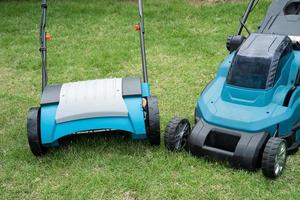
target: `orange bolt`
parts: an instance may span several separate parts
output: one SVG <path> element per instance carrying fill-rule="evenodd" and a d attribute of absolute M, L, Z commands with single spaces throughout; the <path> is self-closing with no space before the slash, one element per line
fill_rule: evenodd
<path fill-rule="evenodd" d="M 52 39 L 52 35 L 50 33 L 46 32 L 45 39 L 46 37 L 46 41 L 51 41 Z"/>
<path fill-rule="evenodd" d="M 136 31 L 138 31 L 139 33 L 140 29 L 140 25 L 138 24 L 134 25 L 135 32 Z"/>

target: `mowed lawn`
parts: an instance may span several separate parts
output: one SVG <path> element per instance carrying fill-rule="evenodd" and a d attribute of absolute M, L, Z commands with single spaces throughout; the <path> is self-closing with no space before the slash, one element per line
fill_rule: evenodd
<path fill-rule="evenodd" d="M 163 142 L 159 148 L 150 146 L 147 141 L 133 141 L 119 137 L 96 135 L 77 137 L 62 143 L 61 147 L 51 150 L 45 157 L 37 158 L 30 153 L 26 133 L 26 115 L 29 107 L 38 105 L 40 99 L 41 69 L 39 47 L 40 1 L 25 1 L 0 0 L 0 187 L 0 199 L 187 199 L 300 199 L 300 154 L 289 157 L 284 175 L 276 181 L 265 179 L 260 171 L 254 173 L 230 168 L 226 165 L 191 156 L 187 153 L 171 153 L 165 150 Z M 174 115 L 187 117 L 193 121 L 193 111 L 197 97 L 208 82 L 214 77 L 219 65 L 228 53 L 225 46 L 227 36 L 237 33 L 238 20 L 246 7 L 246 2 L 235 3 L 201 4 L 194 0 L 145 0 L 144 4 L 147 54 L 152 94 L 158 96 L 160 109 L 162 134 L 167 123 Z M 54 83 L 111 77 L 141 76 L 141 65 L 138 33 L 133 30 L 133 25 L 139 22 L 137 1 L 125 0 L 72 0 L 63 1 L 50 0 L 48 6 L 48 30 L 54 38 L 48 44 L 49 82 Z M 249 20 L 249 28 L 254 31 L 267 9 L 269 1 L 262 1 Z"/>

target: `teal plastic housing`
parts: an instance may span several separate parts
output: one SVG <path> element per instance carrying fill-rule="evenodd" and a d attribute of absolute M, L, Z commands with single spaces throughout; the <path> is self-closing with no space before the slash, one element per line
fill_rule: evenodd
<path fill-rule="evenodd" d="M 142 98 L 150 96 L 150 86 L 146 83 L 142 83 L 141 87 L 142 89 L 142 95 L 138 96 L 133 96 L 123 97 L 128 111 L 128 117 L 103 117 L 83 119 L 65 122 L 63 123 L 56 123 L 55 118 L 58 104 L 50 104 L 41 106 L 40 124 L 41 130 L 41 140 L 43 145 L 48 146 L 56 146 L 58 143 L 58 139 L 70 135 L 92 130 L 117 130 L 124 131 L 128 132 L 132 134 L 132 138 L 136 140 L 147 139 L 145 119 L 144 114 L 144 110 L 142 106 Z"/>
<path fill-rule="evenodd" d="M 272 88 L 266 90 L 260 89 L 254 89 L 235 86 L 226 83 L 226 78 L 234 56 L 235 52 L 234 52 L 227 57 L 221 65 L 215 78 L 204 90 L 197 102 L 196 111 L 196 116 L 203 119 L 207 122 L 214 125 L 222 127 L 251 133 L 255 133 L 264 131 L 268 132 L 272 137 L 276 132 L 280 136 L 288 135 L 295 124 L 300 121 L 300 87 L 296 87 L 287 106 L 283 104 L 289 92 L 295 85 L 300 64 L 300 51 L 294 51 L 283 58 L 283 62 L 280 62 L 282 69 L 280 75 Z M 297 140 L 300 140 L 300 135 L 297 131 Z"/>

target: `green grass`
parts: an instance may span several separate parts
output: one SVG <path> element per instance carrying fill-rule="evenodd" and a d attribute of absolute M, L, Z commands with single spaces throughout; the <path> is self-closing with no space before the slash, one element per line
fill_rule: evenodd
<path fill-rule="evenodd" d="M 166 151 L 163 145 L 159 148 L 152 147 L 146 142 L 139 142 L 112 137 L 104 137 L 100 135 L 74 138 L 41 158 L 34 157 L 29 150 L 26 135 L 26 115 L 28 108 L 39 104 L 41 75 L 38 33 L 40 13 L 39 1 L 8 1 L 0 0 L 0 167 L 0 199 L 219 199 L 298 199 L 300 194 L 300 157 L 299 153 L 289 158 L 284 176 L 274 182 L 264 178 L 260 171 L 253 173 L 241 170 L 235 170 L 225 165 L 192 156 L 186 153 L 171 153 Z M 198 94 L 214 76 L 220 63 L 228 53 L 225 48 L 226 37 L 236 32 L 239 18 L 243 13 L 247 3 L 207 4 L 203 5 L 190 3 L 186 0 L 145 0 L 146 44 L 150 78 L 153 94 L 159 97 L 162 132 L 169 119 L 175 115 L 187 117 L 192 120 L 194 107 Z M 138 22 L 137 4 L 129 0 L 83 1 L 62 1 L 54 0 L 49 2 L 48 22 L 48 30 L 53 36 L 53 40 L 48 45 L 50 83 L 60 83 L 71 81 L 109 77 L 140 76 L 140 57 L 138 35 L 133 29 L 133 25 Z M 258 7 L 255 14 L 250 18 L 249 26 L 253 31 L 262 18 L 269 2 L 263 1 Z"/>

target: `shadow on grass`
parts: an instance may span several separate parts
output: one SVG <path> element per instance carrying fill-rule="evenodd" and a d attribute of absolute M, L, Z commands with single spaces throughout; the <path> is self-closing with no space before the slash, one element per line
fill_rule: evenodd
<path fill-rule="evenodd" d="M 75 154 L 92 153 L 96 152 L 103 155 L 108 153 L 112 154 L 127 155 L 134 155 L 138 154 L 141 155 L 148 150 L 152 151 L 160 148 L 156 146 L 151 146 L 147 139 L 143 140 L 133 140 L 131 137 L 131 133 L 120 131 L 113 131 L 107 132 L 109 131 L 101 132 L 94 132 L 79 134 L 73 134 L 59 139 L 59 147 L 50 147 L 46 155 L 52 156 L 52 155 L 64 153 L 70 151 Z"/>

